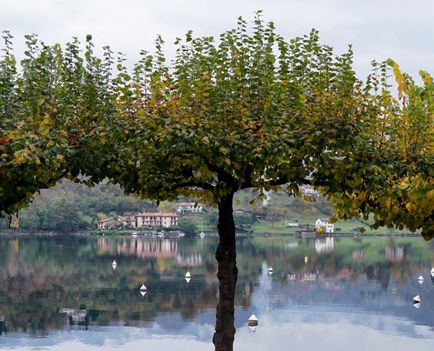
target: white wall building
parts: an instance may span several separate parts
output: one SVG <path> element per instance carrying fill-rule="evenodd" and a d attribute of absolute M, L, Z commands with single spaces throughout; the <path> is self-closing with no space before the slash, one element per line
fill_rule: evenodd
<path fill-rule="evenodd" d="M 202 213 L 203 209 L 203 207 L 201 204 L 192 202 L 181 202 L 176 204 L 176 212 L 181 214 L 188 213 Z"/>
<path fill-rule="evenodd" d="M 323 218 L 318 218 L 315 223 L 315 228 L 318 229 L 322 229 L 327 233 L 334 233 L 334 224 L 328 222 L 328 220 Z"/>
<path fill-rule="evenodd" d="M 143 226 L 158 227 L 164 227 L 166 228 L 178 225 L 178 215 L 175 213 L 170 213 L 148 212 L 138 213 L 135 217 L 136 219 L 136 227 L 139 228 Z"/>

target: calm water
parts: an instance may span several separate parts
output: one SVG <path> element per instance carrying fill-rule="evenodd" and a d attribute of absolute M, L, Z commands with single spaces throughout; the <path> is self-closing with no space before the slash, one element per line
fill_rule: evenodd
<path fill-rule="evenodd" d="M 212 342 L 216 320 L 216 305 L 219 299 L 219 284 L 216 277 L 217 265 L 214 257 L 217 241 L 213 239 L 120 239 L 64 237 L 60 238 L 40 238 L 0 239 L 0 349 L 29 350 L 184 350 L 193 351 L 214 349 Z M 298 240 L 290 238 L 239 239 L 237 250 L 238 281 L 235 292 L 235 350 L 349 350 L 434 350 L 434 285 L 429 272 L 434 265 L 434 243 L 427 243 L 420 239 L 373 238 L 360 240 L 346 239 Z M 259 325 L 253 333 L 246 323 L 252 312 L 259 318 Z M 421 302 L 419 308 L 413 307 L 412 298 L 420 294 Z M 138 289 L 145 282 L 147 292 L 143 297 Z M 188 284 L 184 276 L 188 270 L 193 276 Z M 420 275 L 425 279 L 422 285 L 417 282 Z M 111 268 L 113 259 L 118 263 L 116 269 Z M 270 266 L 274 269 L 273 275 L 267 274 Z"/>

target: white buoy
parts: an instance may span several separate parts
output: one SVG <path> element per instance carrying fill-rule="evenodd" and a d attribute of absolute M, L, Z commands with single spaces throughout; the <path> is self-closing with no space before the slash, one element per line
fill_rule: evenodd
<path fill-rule="evenodd" d="M 432 268 L 430 272 L 431 277 L 434 278 L 434 268 Z"/>
<path fill-rule="evenodd" d="M 189 271 L 188 270 L 186 274 L 185 275 L 186 280 L 187 278 L 191 278 L 191 275 Z"/>
<path fill-rule="evenodd" d="M 200 238 L 203 238 L 201 239 L 205 238 L 205 234 L 202 230 L 199 234 Z"/>
<path fill-rule="evenodd" d="M 308 263 L 308 259 L 309 260 L 307 256 L 304 257 L 304 262 L 307 263 Z"/>
<path fill-rule="evenodd" d="M 141 295 L 144 296 L 145 296 L 147 292 L 147 288 L 143 283 L 139 290 Z"/>
<path fill-rule="evenodd" d="M 185 280 L 188 284 L 191 280 L 191 277 L 186 277 Z"/>
<path fill-rule="evenodd" d="M 423 284 L 424 280 L 423 276 L 422 275 L 418 277 L 418 282 L 419 284 Z"/>
<path fill-rule="evenodd" d="M 414 304 L 422 302 L 421 301 L 420 296 L 419 295 L 415 295 L 417 296 L 413 297 L 413 302 Z"/>
<path fill-rule="evenodd" d="M 117 265 L 116 261 L 114 259 L 112 263 L 112 268 L 115 269 L 116 269 Z"/>
<path fill-rule="evenodd" d="M 274 273 L 274 269 L 271 267 L 268 268 L 268 273 L 270 276 Z"/>
<path fill-rule="evenodd" d="M 259 322 L 258 319 L 255 314 L 253 314 L 249 317 L 248 322 L 248 326 L 251 327 L 257 327 Z"/>

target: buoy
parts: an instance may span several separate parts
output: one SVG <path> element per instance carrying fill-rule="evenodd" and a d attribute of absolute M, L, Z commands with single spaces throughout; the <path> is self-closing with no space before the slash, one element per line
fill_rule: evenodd
<path fill-rule="evenodd" d="M 114 259 L 112 263 L 112 268 L 115 269 L 116 269 L 117 265 L 116 261 Z"/>
<path fill-rule="evenodd" d="M 274 273 L 274 269 L 271 267 L 269 267 L 268 270 L 268 274 L 271 275 Z"/>
<path fill-rule="evenodd" d="M 434 268 L 432 268 L 430 272 L 431 277 L 434 278 Z"/>
<path fill-rule="evenodd" d="M 147 292 L 147 288 L 143 283 L 139 290 L 141 295 L 144 296 L 145 296 Z"/>
<path fill-rule="evenodd" d="M 205 234 L 202 230 L 199 234 L 200 238 L 203 238 L 201 239 L 205 238 Z"/>
<path fill-rule="evenodd" d="M 413 302 L 414 304 L 422 302 L 421 301 L 420 296 L 419 295 L 415 295 L 417 296 L 413 297 Z"/>
<path fill-rule="evenodd" d="M 423 284 L 424 280 L 423 276 L 422 275 L 418 277 L 418 282 L 419 284 Z"/>
<path fill-rule="evenodd" d="M 304 262 L 307 263 L 308 263 L 308 259 L 309 260 L 307 256 L 304 257 Z"/>
<path fill-rule="evenodd" d="M 256 327 L 258 326 L 258 322 L 259 322 L 255 314 L 253 314 L 249 317 L 248 322 L 248 326 L 251 327 Z"/>
<path fill-rule="evenodd" d="M 185 273 L 185 278 L 191 278 L 191 275 L 189 271 L 187 271 L 186 275 Z"/>
<path fill-rule="evenodd" d="M 191 280 L 191 277 L 186 277 L 185 280 L 188 284 Z"/>

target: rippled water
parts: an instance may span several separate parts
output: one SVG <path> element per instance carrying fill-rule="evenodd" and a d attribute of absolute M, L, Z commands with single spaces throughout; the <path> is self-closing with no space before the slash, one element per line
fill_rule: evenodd
<path fill-rule="evenodd" d="M 212 350 L 219 290 L 216 275 L 218 265 L 213 256 L 218 243 L 214 238 L 152 239 L 129 238 L 121 239 L 70 237 L 28 238 L 0 239 L 0 349 L 33 350 L 190 350 Z M 235 296 L 235 350 L 434 350 L 434 284 L 429 272 L 434 265 L 434 245 L 419 239 L 402 238 L 326 239 L 308 241 L 282 237 L 268 238 L 240 238 L 237 248 L 238 279 Z M 254 333 L 246 323 L 253 312 L 260 321 Z M 415 307 L 411 298 L 420 295 L 421 303 Z M 139 289 L 143 283 L 148 289 L 143 297 Z M 191 281 L 187 283 L 184 276 L 188 270 L 191 274 Z M 418 278 L 421 274 L 425 281 L 419 285 Z M 116 270 L 111 267 L 114 259 L 117 264 Z M 267 272 L 271 265 L 274 274 Z"/>

